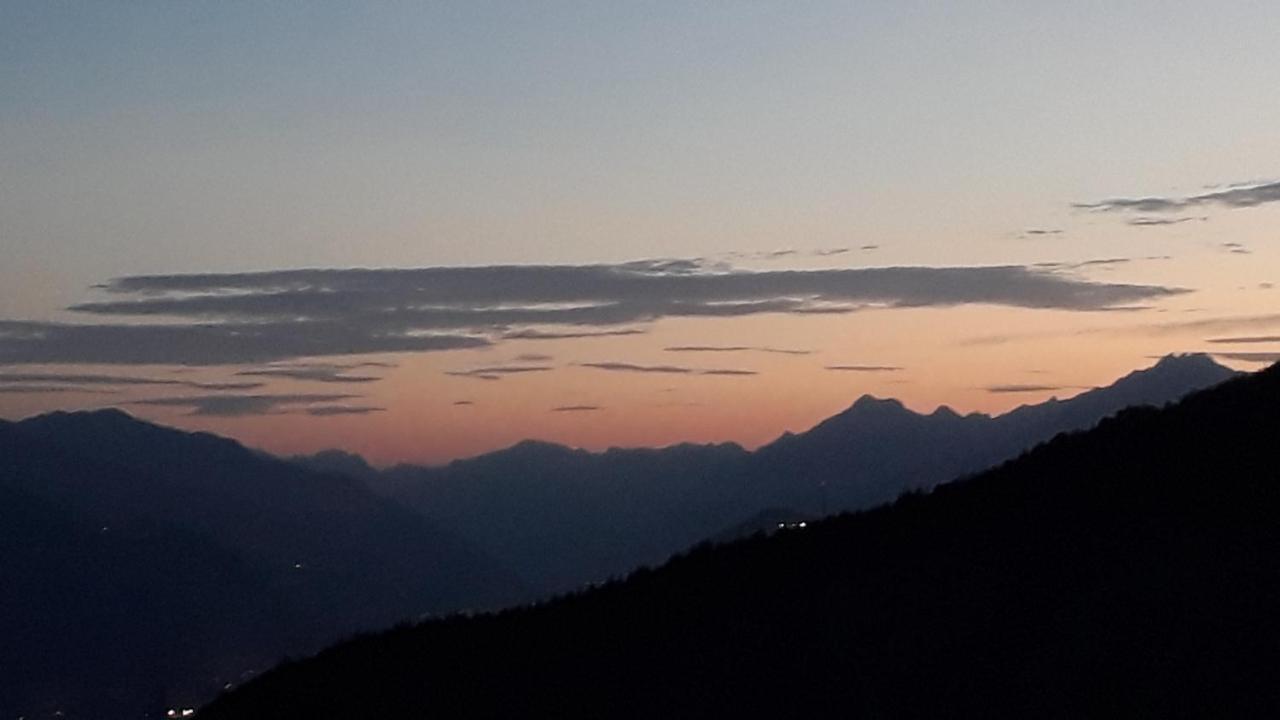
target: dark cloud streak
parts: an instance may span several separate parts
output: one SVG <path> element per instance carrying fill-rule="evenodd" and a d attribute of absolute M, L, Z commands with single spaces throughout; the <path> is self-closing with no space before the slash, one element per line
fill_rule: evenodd
<path fill-rule="evenodd" d="M 166 318 L 166 324 L 82 324 L 0 321 L 0 364 L 45 363 L 143 364 L 207 366 L 388 353 L 414 353 L 486 347 L 498 339 L 556 339 L 635 334 L 642 331 L 626 326 L 669 318 L 726 318 L 765 314 L 842 314 L 866 308 L 942 307 L 971 304 L 1082 311 L 1106 310 L 1184 293 L 1179 288 L 1092 281 L 1050 269 L 1020 266 L 851 268 L 811 270 L 732 271 L 697 260 L 668 259 L 606 265 L 441 267 L 397 270 L 296 270 L 250 273 L 134 276 L 110 281 L 102 289 L 127 299 L 77 304 L 72 309 L 95 317 Z M 322 374 L 274 370 L 268 376 L 318 380 Z"/>
<path fill-rule="evenodd" d="M 191 416 L 234 417 L 260 415 L 279 414 L 293 407 L 325 403 L 333 403 L 360 397 L 348 394 L 261 394 L 257 395 L 214 395 L 156 398 L 132 401 L 131 404 L 158 407 L 189 408 Z"/>
<path fill-rule="evenodd" d="M 1229 208 L 1249 208 L 1280 201 L 1280 181 L 1260 184 L 1234 187 L 1223 190 L 1184 197 L 1166 197 L 1156 196 L 1137 198 L 1112 198 L 1090 203 L 1079 203 L 1072 206 L 1077 209 L 1104 212 L 1125 212 L 1158 213 L 1178 212 L 1188 208 L 1214 205 Z"/>

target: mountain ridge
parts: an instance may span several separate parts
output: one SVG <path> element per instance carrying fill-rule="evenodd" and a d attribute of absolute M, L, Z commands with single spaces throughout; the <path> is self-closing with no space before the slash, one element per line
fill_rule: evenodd
<path fill-rule="evenodd" d="M 1168 356 L 1149 368 L 1133 371 L 1107 387 L 1086 391 L 1066 400 L 1023 406 L 999 415 L 963 414 L 939 407 L 928 413 L 914 412 L 899 401 L 866 395 L 802 433 L 787 433 L 752 452 L 734 444 L 681 444 L 660 448 L 614 448 L 598 453 L 535 440 L 440 466 L 399 465 L 365 478 L 373 488 L 418 510 L 440 526 L 472 540 L 490 554 L 525 570 L 541 594 L 562 592 L 665 560 L 671 554 L 746 520 L 767 508 L 784 508 L 797 515 L 816 516 L 890 501 L 905 491 L 923 488 L 989 467 L 1061 432 L 1085 428 L 1129 404 L 1163 404 L 1237 374 L 1204 355 Z"/>
<path fill-rule="evenodd" d="M 59 712 L 68 717 L 126 717 L 199 702 L 246 671 L 263 670 L 287 654 L 308 653 L 341 637 L 426 613 L 496 605 L 522 597 L 520 582 L 464 540 L 433 527 L 426 519 L 347 476 L 314 472 L 252 451 L 234 440 L 153 425 L 116 410 L 52 414 L 0 426 L 0 539 L 6 572 L 0 591 L 7 630 L 0 657 L 5 667 L 24 667 L 24 672 L 0 676 L 0 716 Z"/>
<path fill-rule="evenodd" d="M 1280 624 L 1273 611 L 1280 594 L 1280 528 L 1273 519 L 1280 510 L 1280 370 L 1279 365 L 1190 395 L 1172 406 L 1128 408 L 1089 430 L 1066 433 L 988 471 L 868 510 L 825 520 L 798 530 L 694 549 L 658 568 L 545 604 L 474 618 L 455 618 L 399 628 L 333 648 L 312 659 L 284 666 L 200 711 L 201 718 L 346 718 L 431 712 L 445 716 L 496 717 L 518 711 L 535 716 L 625 718 L 759 716 L 1259 717 L 1280 711 Z"/>

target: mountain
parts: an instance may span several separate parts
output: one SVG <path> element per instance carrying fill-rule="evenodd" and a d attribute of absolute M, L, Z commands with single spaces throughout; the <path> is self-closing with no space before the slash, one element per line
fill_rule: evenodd
<path fill-rule="evenodd" d="M 654 564 L 759 510 L 747 471 L 748 453 L 738 445 L 681 445 L 660 449 L 613 449 L 599 454 L 541 442 L 527 441 L 507 449 L 436 468 L 400 467 L 387 470 L 377 486 L 421 513 L 438 526 L 473 541 L 487 553 L 518 569 L 524 579 L 542 595 L 576 588 L 585 583 L 602 580 L 643 564 Z"/>
<path fill-rule="evenodd" d="M 1135 371 L 1108 386 L 1089 390 L 1066 400 L 1051 399 L 1041 404 L 1023 406 L 997 417 L 976 413 L 962 416 L 943 406 L 929 414 L 914 413 L 899 402 L 863 396 L 847 410 L 824 421 L 805 433 L 785 436 L 759 449 L 755 456 L 758 471 L 783 480 L 772 488 L 771 502 L 807 511 L 860 509 L 892 500 L 906 490 L 927 488 L 965 474 L 980 471 L 1065 431 L 1085 429 L 1124 408 L 1145 405 L 1162 406 L 1191 392 L 1221 383 L 1237 374 L 1204 354 L 1168 355 L 1149 368 Z"/>
<path fill-rule="evenodd" d="M 113 411 L 56 413 L 0 426 L 0 550 L 2 617 L 0 631 L 0 718 L 61 712 L 68 717 L 134 717 L 178 705 L 193 705 L 247 673 L 269 667 L 286 654 L 307 653 L 347 635 L 427 613 L 497 605 L 515 598 L 520 584 L 496 562 L 409 510 L 345 476 L 315 472 L 259 454 L 225 438 L 159 427 Z"/>
<path fill-rule="evenodd" d="M 1280 370 L 1278 366 L 1190 396 L 1172 407 L 1127 409 L 1087 431 L 1064 434 L 1001 466 L 885 506 L 731 544 L 696 548 L 655 571 L 644 570 L 595 590 L 493 615 L 442 619 L 367 636 L 279 668 L 226 695 L 198 713 L 199 720 L 396 717 L 886 717 L 1272 717 L 1280 711 L 1280 620 L 1275 612 L 1280 590 Z"/>
<path fill-rule="evenodd" d="M 1063 400 L 1022 407 L 1000 416 L 959 415 L 945 407 L 928 414 L 915 413 L 896 401 L 863 396 L 846 410 L 797 435 L 788 434 L 750 454 L 737 445 L 680 445 L 662 449 L 615 449 L 596 454 L 532 440 L 504 450 L 438 467 L 399 466 L 377 474 L 357 457 L 335 452 L 303 460 L 310 466 L 360 477 L 376 489 L 414 508 L 438 526 L 468 540 L 520 572 L 535 591 L 543 595 L 568 591 L 665 560 L 672 554 L 743 522 L 768 508 L 786 508 L 797 515 L 816 516 L 888 502 L 907 490 L 924 488 L 992 466 L 1064 431 L 1086 428 L 1127 406 L 1164 404 L 1236 374 L 1203 355 L 1169 356 L 1110 385 Z"/>

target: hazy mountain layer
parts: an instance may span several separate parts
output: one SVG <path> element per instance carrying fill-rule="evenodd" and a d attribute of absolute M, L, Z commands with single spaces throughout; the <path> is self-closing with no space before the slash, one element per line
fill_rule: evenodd
<path fill-rule="evenodd" d="M 671 554 L 736 525 L 770 507 L 805 515 L 824 515 L 890 501 L 906 490 L 924 488 L 990 467 L 1064 431 L 1087 428 L 1124 407 L 1146 404 L 1161 405 L 1231 377 L 1234 372 L 1202 356 L 1170 356 L 1148 369 L 1134 372 L 1111 385 L 1064 400 L 1026 406 L 996 417 L 981 414 L 959 415 L 944 407 L 930 414 L 915 413 L 896 401 L 863 396 L 849 408 L 799 435 L 788 434 L 752 454 L 733 444 L 708 446 L 680 445 L 662 449 L 616 449 L 597 454 L 530 440 L 505 450 L 433 468 L 403 466 L 379 473 L 354 456 L 334 452 L 303 460 L 308 464 L 362 477 L 374 487 L 416 509 L 440 527 L 468 539 L 518 570 L 533 588 L 544 593 L 570 590 L 667 559 Z"/>
<path fill-rule="evenodd" d="M 309 652 L 358 630 L 377 628 L 425 613 L 496 604 L 514 597 L 519 585 L 491 560 L 409 510 L 340 475 L 318 473 L 251 452 L 231 440 L 157 427 L 115 411 L 55 414 L 0 426 L 0 602 L 5 610 L 0 615 L 0 718 L 63 711 L 68 717 L 140 717 L 143 711 L 197 703 L 249 671 L 269 668 L 284 655 Z"/>
<path fill-rule="evenodd" d="M 492 616 L 434 621 L 357 640 L 273 672 L 210 705 L 200 718 L 527 717 L 635 718 L 790 717 L 1270 717 L 1280 712 L 1280 552 L 1280 366 L 1195 394 L 1174 407 L 1130 409 L 1086 432 L 1063 435 L 998 468 L 877 509 L 719 547 L 702 546 L 655 571 L 643 571 L 594 591 Z"/>

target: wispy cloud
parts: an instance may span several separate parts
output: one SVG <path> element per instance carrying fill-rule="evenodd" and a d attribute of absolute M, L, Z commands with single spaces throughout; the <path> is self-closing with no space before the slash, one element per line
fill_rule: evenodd
<path fill-rule="evenodd" d="M 373 406 L 345 405 L 323 405 L 305 408 L 305 414 L 313 416 L 322 417 L 352 415 L 364 415 L 381 412 L 385 412 L 386 408 Z"/>
<path fill-rule="evenodd" d="M 807 355 L 812 354 L 812 350 L 802 349 L 778 348 L 762 346 L 717 346 L 695 345 L 693 346 L 673 346 L 664 348 L 664 352 L 693 353 L 754 352 L 775 354 L 796 355 Z"/>
<path fill-rule="evenodd" d="M 1250 208 L 1269 203 L 1280 201 L 1280 182 L 1270 182 L 1253 185 L 1238 186 L 1212 192 L 1189 196 L 1153 196 L 1133 198 L 1112 198 L 1090 203 L 1079 203 L 1072 206 L 1077 209 L 1106 212 L 1170 213 L 1183 211 L 1189 208 L 1208 206 L 1217 206 L 1229 208 Z"/>
<path fill-rule="evenodd" d="M 1035 267 L 1058 271 L 1067 271 L 1101 267 L 1102 268 L 1124 265 L 1135 262 L 1135 258 L 1123 257 L 1093 259 L 1075 262 L 1045 262 L 1035 263 Z M 1143 258 L 1147 260 L 1156 258 Z"/>
<path fill-rule="evenodd" d="M 960 342 L 960 346 L 977 346 L 1000 345 L 1015 342 L 1060 337 L 1103 335 L 1130 336 L 1134 335 L 1169 336 L 1197 333 L 1243 332 L 1280 327 L 1280 313 L 1256 315 L 1217 317 L 1192 320 L 1180 320 L 1109 327 L 1084 328 L 1066 332 L 1054 331 L 996 334 L 970 338 Z"/>
<path fill-rule="evenodd" d="M 190 415 L 201 416 L 231 417 L 276 414 L 301 406 L 334 403 L 360 397 L 348 394 L 258 394 L 254 395 L 213 395 L 157 398 L 136 400 L 129 404 L 148 406 L 184 408 L 191 409 Z"/>
<path fill-rule="evenodd" d="M 500 380 L 503 376 L 545 372 L 553 370 L 553 366 L 539 365 L 525 365 L 513 366 L 488 366 L 456 371 L 446 371 L 445 375 L 486 380 Z"/>
<path fill-rule="evenodd" d="M 549 411 L 554 412 L 593 412 L 603 409 L 601 406 L 591 405 L 568 405 L 553 408 Z"/>
<path fill-rule="evenodd" d="M 485 347 L 493 344 L 488 338 L 462 334 L 412 333 L 403 328 L 398 331 L 382 326 L 361 327 L 348 322 L 306 321 L 200 323 L 160 325 L 110 324 L 95 325 L 15 321 L 0 321 L 0 364 L 48 364 L 69 363 L 128 365 L 185 365 L 196 366 L 241 365 L 311 357 L 404 352 L 425 352 Z"/>
<path fill-rule="evenodd" d="M 452 405 L 461 407 L 466 406 L 471 406 L 475 405 L 474 401 L 468 400 L 457 400 L 452 403 Z"/>
<path fill-rule="evenodd" d="M 577 330 L 555 331 L 536 329 L 525 329 L 506 332 L 501 335 L 502 339 L 509 340 L 554 340 L 628 336 L 647 334 L 647 330 L 639 328 L 625 328 L 616 330 Z"/>
<path fill-rule="evenodd" d="M 1147 217 L 1136 217 L 1128 220 L 1127 224 L 1138 227 L 1152 227 L 1176 225 L 1196 220 L 1205 221 L 1208 217 L 1185 217 L 1169 218 Z"/>
<path fill-rule="evenodd" d="M 82 386 L 66 386 L 26 384 L 22 385 L 0 385 L 0 394 L 29 394 L 33 395 L 46 394 L 80 393 L 93 394 L 116 394 L 116 391 L 101 389 L 93 389 Z"/>
<path fill-rule="evenodd" d="M 242 371 L 235 373 L 239 376 L 278 378 L 327 383 L 367 383 L 379 381 L 382 376 L 370 375 L 353 375 L 348 373 L 353 370 L 368 368 L 386 368 L 395 367 L 391 364 L 379 362 L 365 362 L 344 364 L 330 363 L 304 364 L 280 364 L 257 369 Z"/>
<path fill-rule="evenodd" d="M 1214 338 L 1206 340 L 1208 343 L 1217 344 L 1251 344 L 1274 343 L 1280 343 L 1280 335 L 1266 335 L 1262 336 L 1245 336 Z"/>
<path fill-rule="evenodd" d="M 154 386 L 182 387 L 196 389 L 220 391 L 247 390 L 261 388 L 265 383 L 257 382 L 201 382 L 159 378 L 95 374 L 25 373 L 0 373 L 0 385 L 35 384 L 48 384 L 72 386 L 98 386 L 121 387 Z"/>
<path fill-rule="evenodd" d="M 801 250 L 789 248 L 761 251 L 735 251 L 719 256 L 729 260 L 756 261 L 771 261 L 782 260 L 797 257 L 815 257 L 819 258 L 836 256 L 849 253 L 852 249 L 848 247 L 832 247 L 807 250 Z"/>
<path fill-rule="evenodd" d="M 1020 394 L 1052 392 L 1075 389 L 1079 387 L 1067 386 L 1032 384 L 1005 384 L 1003 385 L 995 385 L 984 388 L 988 393 L 997 394 Z"/>
<path fill-rule="evenodd" d="M 1212 353 L 1217 357 L 1225 359 L 1245 362 L 1262 363 L 1273 363 L 1280 362 L 1280 352 L 1223 352 L 1221 353 Z"/>
<path fill-rule="evenodd" d="M 904 369 L 898 366 L 845 364 L 843 365 L 827 365 L 824 369 L 831 371 L 870 373 L 889 372 L 896 372 Z"/>
<path fill-rule="evenodd" d="M 579 366 L 608 371 L 651 374 L 713 375 L 728 376 L 746 376 L 759 374 L 755 371 L 738 369 L 710 368 L 694 368 L 681 366 L 661 365 L 646 365 L 623 362 L 585 362 Z"/>

